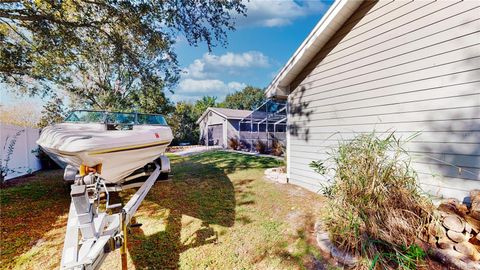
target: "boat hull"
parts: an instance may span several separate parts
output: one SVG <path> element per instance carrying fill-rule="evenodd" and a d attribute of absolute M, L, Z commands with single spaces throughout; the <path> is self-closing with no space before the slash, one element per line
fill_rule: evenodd
<path fill-rule="evenodd" d="M 80 126 L 81 124 L 61 124 L 45 129 L 42 133 L 39 140 L 37 142 L 54 161 L 60 164 L 68 164 L 79 169 L 81 165 L 93 167 L 101 164 L 101 170 L 99 173 L 106 183 L 117 184 L 124 182 L 124 179 L 136 170 L 153 161 L 163 154 L 173 138 L 170 128 L 163 126 L 142 126 L 129 130 L 121 130 L 109 131 L 102 129 L 103 125 L 95 124 L 87 124 Z"/>

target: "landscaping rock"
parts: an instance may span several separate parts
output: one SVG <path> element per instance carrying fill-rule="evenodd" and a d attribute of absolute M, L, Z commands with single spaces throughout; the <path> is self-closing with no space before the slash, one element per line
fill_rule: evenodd
<path fill-rule="evenodd" d="M 332 245 L 331 248 L 331 254 L 333 258 L 334 258 L 340 263 L 345 266 L 351 267 L 355 266 L 358 262 L 359 261 L 357 257 L 354 256 L 347 252 L 345 252 Z"/>
<path fill-rule="evenodd" d="M 464 216 L 469 211 L 467 205 L 462 203 L 460 203 L 456 205 L 457 210 L 457 214 L 458 213 L 462 216 Z"/>
<path fill-rule="evenodd" d="M 282 168 L 269 168 L 271 169 L 266 169 L 264 173 L 267 180 L 273 181 L 279 183 L 285 184 L 288 183 L 288 182 L 286 174 L 285 172 L 284 174 Z"/>
<path fill-rule="evenodd" d="M 468 242 L 461 242 L 463 243 L 458 243 L 454 245 L 454 249 L 460 253 L 461 253 L 467 256 L 474 261 L 476 261 L 480 260 L 480 254 L 472 244 Z"/>
<path fill-rule="evenodd" d="M 321 251 L 334 259 L 339 263 L 348 268 L 355 266 L 359 262 L 359 258 L 347 252 L 343 251 L 339 249 L 330 241 L 328 233 L 324 231 L 322 231 L 322 227 L 321 222 L 317 222 L 314 227 L 315 228 L 316 238 L 317 244 Z"/>
<path fill-rule="evenodd" d="M 479 234 L 475 236 L 472 236 L 469 240 L 469 242 L 475 246 L 476 246 L 477 250 L 480 251 L 480 234 Z"/>
<path fill-rule="evenodd" d="M 326 254 L 331 255 L 330 253 L 330 249 L 332 244 L 330 240 L 329 239 L 328 233 L 324 232 L 318 232 L 316 235 L 317 244 L 321 251 Z"/>
<path fill-rule="evenodd" d="M 455 199 L 448 199 L 448 200 L 441 203 L 438 208 L 439 211 L 442 216 L 446 216 L 442 213 L 455 214 L 459 215 L 463 217 L 468 211 L 468 208 L 457 200 Z"/>
<path fill-rule="evenodd" d="M 479 233 L 480 231 L 480 220 L 477 219 L 469 215 L 466 215 L 465 218 L 466 222 L 468 222 L 470 226 L 471 226 L 473 231 L 475 231 L 475 233 Z"/>
<path fill-rule="evenodd" d="M 467 239 L 466 235 L 462 233 L 451 230 L 448 230 L 447 233 L 448 238 L 457 243 L 460 243 L 466 241 Z"/>
<path fill-rule="evenodd" d="M 468 257 L 454 250 L 432 249 L 430 252 L 431 256 L 442 262 L 443 265 L 453 266 L 458 269 L 473 270 L 480 270 L 480 264 L 477 262 L 469 261 Z"/>
<path fill-rule="evenodd" d="M 472 190 L 470 193 L 470 199 L 471 203 L 470 212 L 470 216 L 478 220 L 480 220 L 480 190 Z"/>
<path fill-rule="evenodd" d="M 449 200 L 447 201 L 445 201 L 441 202 L 437 209 L 441 212 L 446 213 L 455 213 L 455 207 L 453 203 Z"/>
<path fill-rule="evenodd" d="M 438 247 L 442 249 L 453 249 L 454 243 L 449 238 L 445 237 L 441 238 L 437 241 L 437 243 Z"/>
<path fill-rule="evenodd" d="M 476 269 L 480 270 L 480 233 L 480 220 L 475 218 L 474 207 L 470 208 L 454 199 L 450 199 L 441 203 L 438 208 L 440 216 L 442 217 L 441 221 L 442 226 L 439 226 L 445 228 L 447 237 L 442 237 L 440 231 L 433 225 L 428 226 L 428 232 L 430 236 L 435 235 L 438 239 L 436 245 L 439 249 L 435 249 L 434 253 L 437 258 L 461 269 Z M 472 206 L 476 201 L 480 207 L 480 191 L 471 192 Z"/>
<path fill-rule="evenodd" d="M 443 226 L 438 223 L 431 223 L 428 228 L 429 228 L 429 234 L 432 236 L 436 237 L 441 238 L 446 236 L 446 230 Z"/>
<path fill-rule="evenodd" d="M 447 215 L 449 216 L 445 216 L 442 223 L 444 227 L 450 230 L 457 232 L 463 232 L 465 228 L 465 222 L 461 218 L 456 215 Z"/>
<path fill-rule="evenodd" d="M 466 232 L 471 234 L 473 230 L 472 226 L 467 222 L 465 224 L 465 230 Z"/>
<path fill-rule="evenodd" d="M 467 242 L 463 242 L 461 243 L 457 243 L 454 245 L 454 249 L 458 252 L 463 254 L 467 256 L 471 256 L 473 254 L 474 246 Z"/>

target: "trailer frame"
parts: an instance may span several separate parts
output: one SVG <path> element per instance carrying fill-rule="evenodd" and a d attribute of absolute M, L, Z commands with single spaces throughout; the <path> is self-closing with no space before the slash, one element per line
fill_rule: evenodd
<path fill-rule="evenodd" d="M 142 202 L 161 174 L 170 173 L 170 163 L 168 157 L 163 155 L 153 162 L 155 168 L 153 172 L 139 175 L 137 177 L 149 175 L 144 182 L 107 187 L 104 180 L 94 173 L 83 176 L 78 176 L 71 188 L 71 200 L 60 269 L 90 270 L 99 269 L 108 254 L 116 249 L 120 249 L 122 260 L 122 270 L 127 269 L 127 259 L 126 252 L 128 228 L 134 215 Z M 123 207 L 119 204 L 109 205 L 110 192 L 115 192 L 135 187 L 140 187 Z M 105 210 L 99 209 L 101 197 L 106 199 Z M 113 209 L 117 209 L 122 207 L 120 212 L 108 214 Z"/>

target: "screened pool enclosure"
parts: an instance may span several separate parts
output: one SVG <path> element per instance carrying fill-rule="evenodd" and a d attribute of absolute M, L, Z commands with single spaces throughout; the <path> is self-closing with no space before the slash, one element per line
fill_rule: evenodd
<path fill-rule="evenodd" d="M 239 125 L 239 142 L 240 140 L 242 150 L 251 151 L 251 152 L 256 151 L 255 146 L 257 143 L 261 142 L 266 145 L 266 149 L 270 149 L 274 143 L 278 142 L 285 146 L 287 123 L 287 107 L 285 101 L 266 100 L 263 104 L 253 111 L 247 116 L 240 120 Z"/>

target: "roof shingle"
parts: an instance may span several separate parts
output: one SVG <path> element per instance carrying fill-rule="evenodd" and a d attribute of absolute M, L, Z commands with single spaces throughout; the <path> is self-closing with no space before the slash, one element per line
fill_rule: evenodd
<path fill-rule="evenodd" d="M 252 112 L 253 111 L 247 110 L 236 110 L 236 109 L 220 108 L 212 107 L 208 109 L 211 109 L 219 113 L 224 115 L 228 118 L 243 118 L 249 116 Z"/>

